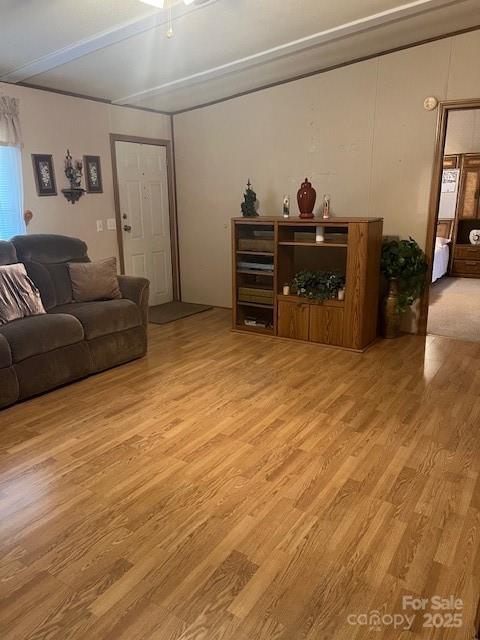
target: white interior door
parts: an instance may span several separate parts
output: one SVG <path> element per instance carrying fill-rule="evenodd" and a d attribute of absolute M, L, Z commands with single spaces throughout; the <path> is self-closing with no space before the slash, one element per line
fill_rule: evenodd
<path fill-rule="evenodd" d="M 153 306 L 173 300 L 172 270 L 166 147 L 154 145 L 117 141 L 115 145 L 125 266 L 125 274 L 145 277 L 150 280 L 150 305 Z"/>

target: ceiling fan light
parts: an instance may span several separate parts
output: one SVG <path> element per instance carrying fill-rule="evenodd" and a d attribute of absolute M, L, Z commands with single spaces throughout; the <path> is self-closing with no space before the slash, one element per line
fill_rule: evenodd
<path fill-rule="evenodd" d="M 155 7 L 161 9 L 164 7 L 165 1 L 166 0 L 139 0 L 144 3 Z"/>

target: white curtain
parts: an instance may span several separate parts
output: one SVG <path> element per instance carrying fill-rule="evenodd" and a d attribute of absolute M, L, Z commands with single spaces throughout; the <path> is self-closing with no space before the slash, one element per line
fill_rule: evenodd
<path fill-rule="evenodd" d="M 22 146 L 22 140 L 19 116 L 19 103 L 17 99 L 6 96 L 0 96 L 0 145 L 11 146 Z"/>
<path fill-rule="evenodd" d="M 5 96 L 0 96 L 0 240 L 7 240 L 16 235 L 26 233 L 23 211 L 23 191 L 22 158 L 21 150 L 22 141 L 19 117 L 19 107 L 17 99 Z"/>

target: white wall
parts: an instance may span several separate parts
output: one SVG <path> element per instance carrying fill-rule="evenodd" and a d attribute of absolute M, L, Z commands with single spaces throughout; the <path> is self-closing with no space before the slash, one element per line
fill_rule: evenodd
<path fill-rule="evenodd" d="M 261 214 L 280 214 L 283 195 L 289 192 L 293 203 L 300 181 L 307 176 L 312 179 L 320 200 L 324 191 L 331 194 L 333 215 L 383 216 L 385 234 L 412 235 L 421 245 L 425 243 L 429 196 L 433 162 L 437 111 L 428 112 L 423 109 L 424 97 L 435 96 L 439 99 L 480 98 L 480 65 L 471 63 L 480 57 L 480 30 L 384 56 L 175 116 L 175 136 L 182 292 L 185 301 L 231 306 L 230 218 L 239 214 L 245 182 L 250 178 L 261 202 Z"/>
<path fill-rule="evenodd" d="M 24 200 L 25 209 L 31 209 L 34 217 L 28 228 L 28 233 L 58 233 L 81 238 L 88 243 L 90 256 L 94 259 L 118 254 L 116 231 L 106 231 L 106 219 L 115 217 L 109 133 L 113 133 L 171 140 L 170 118 L 163 115 L 76 98 L 39 90 L 0 83 L 0 92 L 20 99 L 20 118 L 24 140 L 23 157 Z M 69 186 L 64 173 L 64 158 L 68 147 L 74 159 L 82 159 L 83 155 L 100 155 L 104 194 L 85 194 L 75 205 L 69 204 L 61 193 L 61 189 Z M 50 197 L 37 197 L 31 158 L 31 153 L 53 154 L 58 195 Z M 105 230 L 99 234 L 96 230 L 96 219 L 103 220 Z"/>

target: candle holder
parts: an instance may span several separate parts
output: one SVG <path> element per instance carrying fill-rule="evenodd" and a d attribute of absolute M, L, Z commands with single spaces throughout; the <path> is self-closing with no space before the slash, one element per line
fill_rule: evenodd
<path fill-rule="evenodd" d="M 83 166 L 82 161 L 78 160 L 74 161 L 73 160 L 68 148 L 65 159 L 65 174 L 70 183 L 70 189 L 62 189 L 62 192 L 68 202 L 75 204 L 83 195 L 86 191 L 81 186 L 80 187 L 83 173 Z"/>

